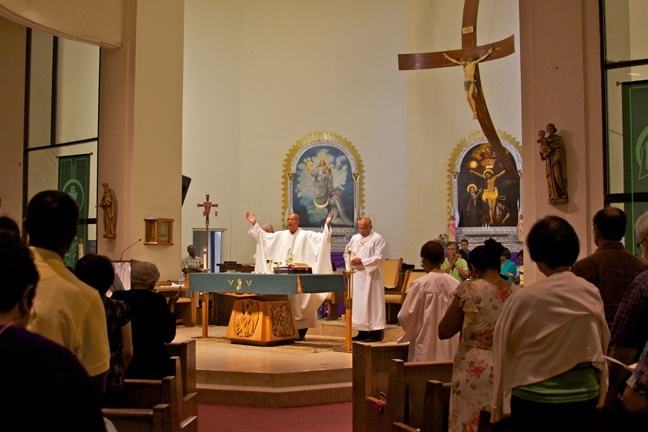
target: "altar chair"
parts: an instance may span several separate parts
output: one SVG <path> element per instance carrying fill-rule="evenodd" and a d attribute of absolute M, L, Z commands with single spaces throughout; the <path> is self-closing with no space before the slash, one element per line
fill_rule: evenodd
<path fill-rule="evenodd" d="M 385 300 L 387 311 L 387 323 L 398 323 L 397 316 L 405 299 L 411 283 L 415 280 L 427 274 L 421 269 L 412 269 L 406 271 L 399 289 L 393 291 L 385 294 Z"/>

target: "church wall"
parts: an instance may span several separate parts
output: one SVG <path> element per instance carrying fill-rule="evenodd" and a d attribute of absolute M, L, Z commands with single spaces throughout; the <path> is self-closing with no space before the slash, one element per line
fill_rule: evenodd
<path fill-rule="evenodd" d="M 125 253 L 123 258 L 152 261 L 159 267 L 162 280 L 180 278 L 180 266 L 182 222 L 180 206 L 181 197 L 182 137 L 182 106 L 184 3 L 180 0 L 164 2 L 164 7 L 154 0 L 139 0 L 126 3 L 124 47 L 119 49 L 103 51 L 101 62 L 100 129 L 100 151 L 99 182 L 109 182 L 119 201 L 119 216 L 116 240 L 98 237 L 98 251 L 118 260 L 121 252 L 140 238 L 144 239 L 144 218 L 174 218 L 174 246 L 149 246 L 139 243 Z"/>
<path fill-rule="evenodd" d="M 203 202 L 209 193 L 211 201 L 218 204 L 218 216 L 210 215 L 210 228 L 226 229 L 223 238 L 224 259 L 229 260 L 231 255 L 240 262 L 250 262 L 250 257 L 239 258 L 229 253 L 233 248 L 238 249 L 246 240 L 243 223 L 245 209 L 239 207 L 239 169 L 246 175 L 259 178 L 259 158 L 252 154 L 242 154 L 239 149 L 240 142 L 241 38 L 242 2 L 199 0 L 185 3 L 185 53 L 183 126 L 183 160 L 182 173 L 192 179 L 182 211 L 183 217 L 181 255 L 186 256 L 186 247 L 193 242 L 193 228 L 205 229 L 205 218 L 197 204 Z M 264 216 L 278 228 L 279 222 L 276 214 L 259 215 L 260 219 Z M 237 230 L 231 229 L 235 220 Z M 268 191 L 268 185 L 263 183 L 264 188 Z"/>
<path fill-rule="evenodd" d="M 0 184 L 0 215 L 9 216 L 21 224 L 22 218 L 23 155 L 22 146 L 23 141 L 24 89 L 25 64 L 26 31 L 23 26 L 4 19 L 0 18 L 0 72 L 0 95 L 2 95 L 2 104 L 0 104 L 0 148 L 0 170 L 2 174 Z"/>
<path fill-rule="evenodd" d="M 69 39 L 110 47 L 118 47 L 122 39 L 122 4 L 124 0 L 90 0 L 78 1 L 66 0 L 62 1 L 40 0 L 31 0 L 27 2 L 23 0 L 0 0 L 0 15 L 29 27 L 41 29 Z"/>
<path fill-rule="evenodd" d="M 598 2 L 594 0 L 579 2 L 564 2 L 557 0 L 544 0 L 533 2 L 520 2 L 522 90 L 523 157 L 525 161 L 525 179 L 532 187 L 524 190 L 526 230 L 530 229 L 534 221 L 547 215 L 558 215 L 569 221 L 575 228 L 581 243 L 581 258 L 594 251 L 589 246 L 591 219 L 603 204 L 601 97 L 600 76 L 600 56 L 598 20 Z M 537 130 L 542 129 L 550 122 L 555 123 L 565 142 L 569 188 L 569 204 L 554 206 L 548 204 L 544 163 L 539 159 L 537 144 Z M 525 283 L 530 283 L 542 277 L 535 266 L 526 266 Z"/>
<path fill-rule="evenodd" d="M 194 202 L 202 202 L 205 193 L 210 192 L 212 200 L 219 203 L 219 218 L 213 219 L 211 227 L 225 227 L 231 234 L 231 259 L 249 263 L 254 252 L 254 241 L 246 234 L 249 225 L 244 216 L 246 210 L 255 212 L 260 222 L 269 222 L 279 229 L 283 222 L 282 199 L 282 177 L 284 158 L 295 142 L 311 132 L 326 131 L 337 133 L 352 143 L 361 156 L 364 167 L 365 212 L 374 219 L 375 229 L 387 238 L 389 256 L 404 256 L 406 166 L 403 76 L 397 69 L 397 55 L 402 48 L 404 18 L 402 5 L 392 1 L 320 2 L 280 1 L 276 2 L 250 1 L 235 7 L 226 2 L 187 3 L 187 18 L 194 6 L 199 7 L 202 20 L 187 25 L 187 47 L 192 33 L 204 37 L 202 55 L 187 49 L 186 67 L 188 76 L 206 75 L 215 79 L 199 82 L 200 90 L 191 90 L 193 79 L 186 79 L 185 110 L 214 114 L 211 130 L 200 114 L 194 118 L 185 114 L 185 174 L 193 179 L 184 209 L 184 248 L 190 241 L 190 229 L 204 227 L 204 218 Z M 187 143 L 200 143 L 200 151 L 188 148 Z M 198 31 L 197 26 L 210 24 L 209 28 Z M 205 127 L 212 140 L 205 140 Z M 222 154 L 232 157 L 223 161 Z M 208 165 L 208 170 L 197 169 Z"/>

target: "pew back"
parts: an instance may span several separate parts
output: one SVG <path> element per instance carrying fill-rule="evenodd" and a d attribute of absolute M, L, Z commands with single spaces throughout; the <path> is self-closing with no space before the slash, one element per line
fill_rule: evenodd
<path fill-rule="evenodd" d="M 393 422 L 392 432 L 448 432 L 448 427 L 449 405 L 450 394 L 452 383 L 445 383 L 435 380 L 428 380 L 426 383 L 424 402 L 422 409 L 422 421 L 420 429 L 413 427 L 402 422 Z"/>
<path fill-rule="evenodd" d="M 368 415 L 366 421 L 367 430 L 374 432 L 391 432 L 394 422 L 401 422 L 415 428 L 420 428 L 423 422 L 423 415 L 425 404 L 426 381 L 434 380 L 444 383 L 450 383 L 452 379 L 453 361 L 419 362 L 406 362 L 400 359 L 393 359 L 390 371 L 385 401 L 371 396 L 366 398 L 367 410 Z M 376 405 L 383 409 L 375 409 Z"/>
<path fill-rule="evenodd" d="M 175 356 L 179 357 L 182 371 L 182 384 L 183 394 L 186 395 L 196 391 L 196 343 L 195 339 L 188 339 L 180 342 L 174 342 L 166 344 L 170 356 Z"/>
<path fill-rule="evenodd" d="M 359 342 L 354 342 L 352 348 L 353 404 L 353 432 L 372 432 L 366 428 L 366 397 L 371 396 L 379 397 L 380 392 L 386 393 L 388 384 L 391 362 L 394 358 L 406 360 L 407 358 L 409 344 L 388 343 L 374 344 Z"/>
<path fill-rule="evenodd" d="M 123 408 L 104 408 L 102 411 L 104 416 L 112 421 L 115 427 L 118 432 L 172 432 L 171 423 L 171 413 L 169 404 L 157 404 L 151 409 Z"/>

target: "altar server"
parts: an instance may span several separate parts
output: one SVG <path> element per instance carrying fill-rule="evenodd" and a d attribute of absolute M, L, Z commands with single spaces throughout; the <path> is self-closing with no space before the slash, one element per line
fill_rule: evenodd
<path fill-rule="evenodd" d="M 286 220 L 287 230 L 278 231 L 270 233 L 263 230 L 257 223 L 256 216 L 252 213 L 246 211 L 246 218 L 252 225 L 248 232 L 257 242 L 258 246 L 255 258 L 255 273 L 268 273 L 275 262 L 287 265 L 294 263 L 304 263 L 311 267 L 314 274 L 332 274 L 332 267 L 330 250 L 331 230 L 330 225 L 334 214 L 329 212 L 322 232 L 306 231 L 299 228 L 300 217 L 296 214 L 290 214 Z M 296 321 L 300 339 L 303 340 L 308 328 L 317 327 L 317 310 L 329 293 L 314 293 L 289 295 L 292 311 Z"/>

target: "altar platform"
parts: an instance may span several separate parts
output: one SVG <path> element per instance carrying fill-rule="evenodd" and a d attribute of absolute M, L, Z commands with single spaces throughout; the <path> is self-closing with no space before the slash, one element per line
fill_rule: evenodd
<path fill-rule="evenodd" d="M 194 337 L 197 342 L 197 384 L 200 403 L 280 408 L 352 401 L 352 357 L 351 352 L 331 347 L 336 345 L 343 349 L 346 323 L 340 319 L 335 321 L 320 320 L 318 328 L 309 330 L 301 347 L 300 342 L 290 345 L 269 347 L 237 344 L 232 344 L 225 338 L 227 326 L 209 326 L 209 337 L 205 339 L 201 334 L 201 327 L 178 327 L 175 342 Z M 399 325 L 387 325 L 384 342 L 394 342 L 404 333 Z M 322 345 L 321 349 L 311 347 Z"/>

